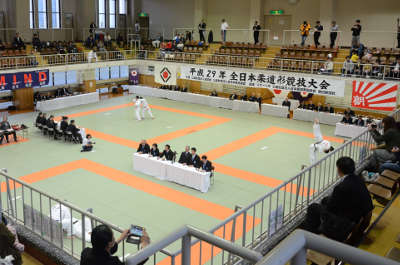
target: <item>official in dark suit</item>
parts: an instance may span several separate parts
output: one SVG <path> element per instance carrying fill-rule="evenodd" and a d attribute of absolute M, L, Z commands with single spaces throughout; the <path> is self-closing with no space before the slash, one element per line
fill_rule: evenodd
<path fill-rule="evenodd" d="M 328 105 L 324 107 L 324 112 L 334 113 L 334 108 L 330 106 L 332 105 L 328 104 L 326 104 Z"/>
<path fill-rule="evenodd" d="M 15 142 L 18 142 L 16 134 L 16 131 L 13 129 L 8 121 L 6 115 L 5 117 L 4 115 L 3 120 L 0 124 L 0 130 L 3 131 L 2 134 L 3 135 L 2 138 L 4 137 L 6 138 L 7 143 L 9 143 L 9 138 L 8 136 L 12 134 Z M 1 139 L 1 140 L 2 141 L 4 139 Z"/>
<path fill-rule="evenodd" d="M 355 116 L 355 112 L 349 108 L 347 108 L 344 112 L 345 115 L 348 114 L 352 117 Z"/>
<path fill-rule="evenodd" d="M 49 128 L 53 129 L 54 139 L 57 140 L 58 138 L 57 139 L 57 134 L 56 130 L 57 125 L 54 120 L 54 116 L 52 114 L 47 121 L 47 128 Z"/>
<path fill-rule="evenodd" d="M 63 115 L 62 120 L 60 126 L 61 131 L 64 133 L 65 133 L 68 128 L 68 117 L 64 116 Z"/>
<path fill-rule="evenodd" d="M 189 163 L 190 165 L 190 160 L 191 156 L 190 151 L 190 146 L 186 146 L 185 149 L 185 151 L 181 153 L 180 157 L 178 162 L 182 164 L 188 165 Z"/>
<path fill-rule="evenodd" d="M 363 179 L 359 176 L 355 174 L 355 162 L 349 157 L 340 157 L 336 163 L 338 175 L 343 178 L 343 181 L 336 186 L 330 196 L 324 198 L 320 204 L 313 203 L 309 206 L 305 220 L 301 226 L 301 228 L 314 232 L 324 233 L 324 231 L 319 231 L 321 224 L 321 215 L 333 218 L 333 216 L 341 219 L 337 220 L 348 220 L 348 223 L 357 224 L 361 219 L 372 211 L 373 207 L 372 200 Z M 337 234 L 341 234 L 344 230 L 351 232 L 351 227 L 337 227 Z M 340 239 L 336 238 L 336 240 L 342 241 L 348 237 L 345 235 Z M 332 215 L 323 214 L 328 213 Z"/>
<path fill-rule="evenodd" d="M 79 133 L 80 129 L 75 125 L 75 120 L 71 120 L 70 123 L 70 124 L 67 129 L 69 131 L 70 131 L 75 139 L 78 139 L 79 143 L 82 143 L 82 139 L 83 141 L 81 134 Z"/>
<path fill-rule="evenodd" d="M 198 156 L 196 152 L 197 152 L 196 148 L 194 147 L 191 148 L 190 160 L 188 165 L 191 166 L 195 167 L 196 168 L 200 168 L 201 165 L 200 164 L 201 160 L 200 162 L 200 157 Z"/>
<path fill-rule="evenodd" d="M 40 124 L 41 126 L 41 120 L 43 116 L 43 113 L 41 112 L 40 111 L 35 121 L 35 125 L 36 127 Z"/>
<path fill-rule="evenodd" d="M 355 125 L 363 127 L 365 126 L 365 123 L 362 117 L 360 115 L 354 123 Z"/>
<path fill-rule="evenodd" d="M 248 99 L 248 98 L 247 94 L 246 94 L 242 96 L 241 100 L 243 101 L 247 101 Z"/>
<path fill-rule="evenodd" d="M 353 124 L 353 120 L 351 116 L 349 114 L 345 114 L 345 115 L 341 121 L 341 123 L 348 124 Z"/>
<path fill-rule="evenodd" d="M 171 151 L 170 147 L 171 146 L 167 144 L 166 146 L 165 144 L 165 148 L 164 151 L 160 154 L 160 158 L 162 158 L 164 160 L 172 161 L 174 156 L 174 152 Z"/>
<path fill-rule="evenodd" d="M 324 108 L 321 103 L 318 103 L 318 105 L 316 109 L 318 112 L 323 112 L 324 110 Z"/>
<path fill-rule="evenodd" d="M 237 100 L 238 98 L 239 97 L 235 94 L 231 94 L 229 98 L 231 100 Z"/>
<path fill-rule="evenodd" d="M 143 154 L 148 154 L 150 151 L 150 147 L 148 143 L 143 139 L 140 143 L 138 148 L 137 151 L 138 153 Z"/>
<path fill-rule="evenodd" d="M 214 167 L 213 167 L 211 162 L 207 159 L 207 156 L 203 155 L 201 158 L 201 163 L 200 168 L 202 171 L 209 172 L 213 171 Z"/>
<path fill-rule="evenodd" d="M 155 143 L 153 143 L 151 148 L 150 151 L 150 156 L 155 157 L 159 157 L 160 153 L 158 147 L 159 146 Z"/>

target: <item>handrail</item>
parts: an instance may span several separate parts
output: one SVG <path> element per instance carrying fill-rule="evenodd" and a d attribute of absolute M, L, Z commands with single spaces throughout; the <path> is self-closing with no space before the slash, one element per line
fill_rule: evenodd
<path fill-rule="evenodd" d="M 255 265 L 282 265 L 287 264 L 290 260 L 292 265 L 303 265 L 307 264 L 306 257 L 306 250 L 311 249 L 329 256 L 343 260 L 351 264 L 358 265 L 398 265 L 399 263 L 394 261 L 344 244 L 327 238 L 322 237 L 306 231 L 300 230 L 295 230 L 290 236 L 286 238 L 260 261 Z"/>

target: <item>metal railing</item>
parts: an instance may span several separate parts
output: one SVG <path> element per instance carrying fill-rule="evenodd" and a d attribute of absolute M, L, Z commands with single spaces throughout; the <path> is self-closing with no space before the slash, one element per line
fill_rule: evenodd
<path fill-rule="evenodd" d="M 319 236 L 303 230 L 297 230 L 285 239 L 259 262 L 255 265 L 282 265 L 290 263 L 292 265 L 307 265 L 307 249 L 318 251 L 317 252 L 322 253 L 330 257 L 339 258 L 343 261 L 356 265 L 374 265 L 378 264 L 383 265 L 398 265 L 398 262 L 382 257 L 370 253 L 350 246 L 330 239 Z"/>

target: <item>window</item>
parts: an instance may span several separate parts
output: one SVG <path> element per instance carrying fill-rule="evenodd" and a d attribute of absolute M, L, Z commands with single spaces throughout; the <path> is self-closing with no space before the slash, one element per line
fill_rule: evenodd
<path fill-rule="evenodd" d="M 52 28 L 56 28 L 57 29 L 61 28 L 60 21 L 60 0 L 52 0 L 52 4 L 51 8 L 52 12 Z"/>
<path fill-rule="evenodd" d="M 118 0 L 119 2 L 119 14 L 123 14 L 126 15 L 127 13 L 127 0 Z"/>
<path fill-rule="evenodd" d="M 31 30 L 32 29 L 35 27 L 34 23 L 35 25 L 34 20 L 34 13 L 33 4 L 33 0 L 30 0 L 29 3 L 30 7 L 29 8 L 30 26 Z"/>
<path fill-rule="evenodd" d="M 105 28 L 106 26 L 106 7 L 105 0 L 98 0 L 98 27 L 101 28 Z"/>
<path fill-rule="evenodd" d="M 116 0 L 109 0 L 109 28 L 115 28 L 116 26 Z"/>
<path fill-rule="evenodd" d="M 38 0 L 38 26 L 40 29 L 44 29 L 48 27 L 47 24 L 47 5 L 46 0 Z"/>

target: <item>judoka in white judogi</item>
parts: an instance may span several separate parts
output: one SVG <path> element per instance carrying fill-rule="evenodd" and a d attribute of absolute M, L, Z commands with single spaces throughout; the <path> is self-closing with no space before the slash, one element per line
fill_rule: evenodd
<path fill-rule="evenodd" d="M 140 112 L 142 107 L 142 103 L 139 97 L 137 95 L 135 99 L 134 97 L 133 103 L 134 102 L 135 111 L 137 120 L 140 121 L 141 121 L 141 119 Z"/>
<path fill-rule="evenodd" d="M 152 113 L 148 103 L 146 99 L 145 98 L 141 98 L 139 99 L 141 102 L 141 118 L 144 119 L 145 117 L 144 115 L 145 113 L 146 110 L 148 114 L 151 118 L 155 118 L 154 117 Z"/>
<path fill-rule="evenodd" d="M 334 149 L 329 141 L 323 139 L 323 137 L 320 128 L 319 120 L 315 119 L 313 126 L 313 131 L 314 137 L 316 142 L 310 145 L 310 161 L 311 165 L 315 163 L 317 158 L 317 152 L 323 153 L 321 152 L 328 153 L 334 150 Z"/>

